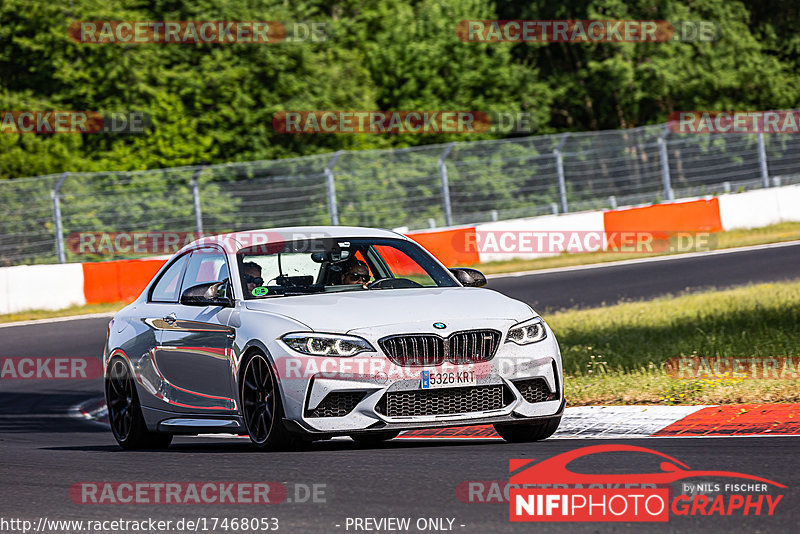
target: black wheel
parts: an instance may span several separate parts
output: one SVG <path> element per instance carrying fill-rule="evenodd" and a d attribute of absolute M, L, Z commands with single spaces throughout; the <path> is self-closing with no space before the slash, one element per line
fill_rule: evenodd
<path fill-rule="evenodd" d="M 400 433 L 400 431 L 377 431 L 379 432 L 374 432 L 359 434 L 354 434 L 350 436 L 359 446 L 374 446 L 397 437 Z"/>
<path fill-rule="evenodd" d="M 148 430 L 142 414 L 137 392 L 131 373 L 125 361 L 121 358 L 115 358 L 110 364 L 107 371 L 105 386 L 109 420 L 113 434 L 119 445 L 125 449 L 159 449 L 168 447 L 172 440 L 172 434 L 153 432 Z"/>
<path fill-rule="evenodd" d="M 292 445 L 294 441 L 285 429 L 282 423 L 283 409 L 279 391 L 276 384 L 270 364 L 262 354 L 255 354 L 247 361 L 242 375 L 241 388 L 242 415 L 251 441 L 256 448 L 264 450 L 274 450 L 288 447 Z"/>
<path fill-rule="evenodd" d="M 504 440 L 515 443 L 539 441 L 550 437 L 557 429 L 561 421 L 561 416 L 557 416 L 549 419 L 543 422 L 538 422 L 534 424 L 493 424 L 496 431 Z"/>

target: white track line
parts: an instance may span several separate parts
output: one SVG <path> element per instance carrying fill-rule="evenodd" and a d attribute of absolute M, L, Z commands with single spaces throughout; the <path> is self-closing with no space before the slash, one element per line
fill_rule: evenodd
<path fill-rule="evenodd" d="M 15 322 L 5 323 L 0 323 L 0 328 L 33 325 L 69 321 L 73 320 L 88 319 L 108 317 L 112 317 L 117 312 L 101 312 L 97 313 L 77 315 L 73 316 L 57 317 L 33 320 Z"/>
<path fill-rule="evenodd" d="M 502 273 L 487 275 L 487 279 L 493 279 L 534 275 L 585 270 L 603 268 L 611 268 L 621 266 L 655 262 L 670 261 L 745 252 L 800 245 L 800 240 L 784 242 L 722 249 L 704 252 L 682 253 L 653 257 L 639 258 L 609 262 L 605 262 L 582 265 L 525 271 L 510 273 Z"/>

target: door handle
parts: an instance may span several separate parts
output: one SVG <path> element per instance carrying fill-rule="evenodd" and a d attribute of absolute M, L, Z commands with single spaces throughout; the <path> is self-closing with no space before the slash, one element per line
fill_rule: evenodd
<path fill-rule="evenodd" d="M 170 313 L 170 314 L 164 317 L 163 320 L 170 325 L 173 325 L 177 320 L 175 313 Z"/>

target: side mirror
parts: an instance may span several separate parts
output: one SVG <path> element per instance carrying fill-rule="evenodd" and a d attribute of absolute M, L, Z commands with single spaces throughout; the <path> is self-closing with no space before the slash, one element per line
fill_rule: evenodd
<path fill-rule="evenodd" d="M 484 287 L 487 283 L 487 279 L 481 272 L 475 269 L 467 268 L 451 268 L 450 271 L 461 284 L 466 287 Z"/>
<path fill-rule="evenodd" d="M 191 306 L 214 306 L 233 307 L 233 302 L 227 295 L 228 281 L 219 281 L 217 282 L 210 282 L 197 285 L 188 288 L 182 293 L 179 304 Z"/>

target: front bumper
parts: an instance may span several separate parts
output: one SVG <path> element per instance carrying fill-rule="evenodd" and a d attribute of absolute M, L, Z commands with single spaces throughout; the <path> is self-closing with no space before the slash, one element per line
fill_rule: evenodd
<path fill-rule="evenodd" d="M 548 337 L 541 342 L 525 346 L 509 343 L 501 344 L 494 358 L 489 361 L 458 367 L 475 372 L 476 388 L 491 389 L 495 394 L 494 400 L 489 407 L 472 401 L 465 404 L 458 399 L 448 404 L 443 411 L 435 402 L 424 401 L 439 395 L 456 397 L 454 390 L 463 388 L 421 389 L 419 376 L 424 367 L 401 367 L 399 379 L 387 370 L 394 364 L 382 353 L 365 356 L 360 363 L 357 358 L 340 359 L 348 368 L 334 368 L 335 362 L 325 370 L 321 365 L 313 372 L 279 378 L 284 400 L 285 426 L 292 431 L 321 436 L 350 435 L 363 432 L 401 430 L 498 423 L 522 423 L 559 417 L 564 409 L 563 382 L 560 352 L 554 336 L 548 327 Z M 546 385 L 549 396 L 528 401 L 520 390 L 520 384 L 535 379 Z M 387 396 L 401 393 L 416 408 L 408 412 L 386 410 Z M 346 400 L 346 405 L 333 410 L 319 410 L 333 395 Z M 496 392 L 500 388 L 503 402 L 497 403 Z M 297 361 L 297 356 L 283 351 L 286 357 Z M 273 356 L 283 348 L 270 347 Z M 286 370 L 288 365 L 279 363 L 277 368 Z M 432 413 L 425 412 L 429 404 Z M 420 391 L 428 394 L 416 396 Z"/>
<path fill-rule="evenodd" d="M 467 419 L 463 418 L 450 421 L 443 420 L 430 422 L 395 422 L 391 423 L 377 422 L 370 427 L 365 429 L 344 431 L 343 430 L 324 432 L 310 426 L 306 422 L 287 419 L 283 420 L 284 426 L 292 433 L 303 435 L 310 435 L 315 437 L 324 438 L 340 435 L 353 435 L 366 434 L 377 431 L 402 431 L 434 428 L 466 426 L 490 424 L 529 424 L 536 421 L 546 421 L 556 417 L 562 417 L 565 406 L 565 400 L 563 397 L 555 414 L 525 417 L 513 413 L 509 415 Z"/>

